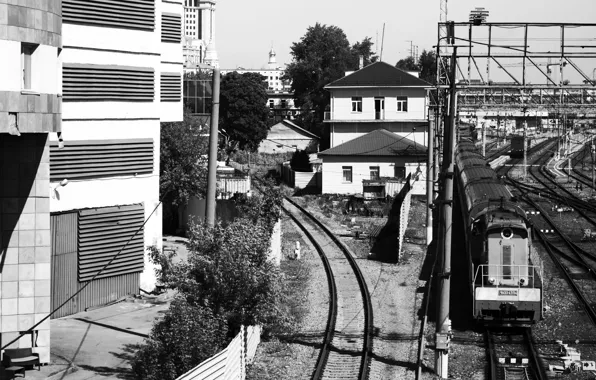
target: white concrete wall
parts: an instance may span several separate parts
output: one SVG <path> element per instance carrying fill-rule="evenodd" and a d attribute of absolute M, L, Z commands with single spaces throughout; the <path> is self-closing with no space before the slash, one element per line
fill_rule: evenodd
<path fill-rule="evenodd" d="M 156 1 L 156 20 L 158 20 L 160 33 L 161 33 L 161 15 L 163 12 L 168 13 L 180 14 L 181 18 L 181 39 L 178 44 L 160 42 L 160 65 L 158 71 L 171 73 L 176 72 L 182 75 L 184 62 L 183 57 L 183 47 L 182 38 L 184 35 L 183 5 L 181 0 L 171 0 L 168 3 L 160 1 Z M 160 102 L 160 117 L 162 122 L 168 122 L 181 121 L 183 118 L 183 94 L 181 88 L 181 96 L 179 102 Z M 156 94 L 160 94 L 160 85 L 159 76 L 156 76 Z"/>
<path fill-rule="evenodd" d="M 59 88 L 61 88 L 61 77 L 59 76 L 61 65 L 57 52 L 57 48 L 45 45 L 39 45 L 32 55 L 31 64 L 31 91 L 42 93 L 51 94 L 59 93 Z M 0 86 L 3 91 L 22 91 L 21 47 L 21 42 L 5 40 L 0 40 Z"/>
<path fill-rule="evenodd" d="M 331 94 L 332 98 L 331 120 L 375 120 L 375 97 L 384 97 L 385 101 L 384 113 L 381 119 L 388 120 L 426 120 L 427 116 L 427 107 L 426 90 L 414 88 L 386 88 L 366 89 L 348 88 L 346 89 L 333 89 Z M 397 96 L 408 96 L 408 112 L 397 112 Z M 362 112 L 352 112 L 352 97 L 362 97 Z"/>
<path fill-rule="evenodd" d="M 330 129 L 330 147 L 332 148 L 336 146 L 352 140 L 378 129 L 383 129 L 410 140 L 421 146 L 427 146 L 428 142 L 428 122 L 384 122 L 380 123 L 358 122 L 351 122 L 349 123 L 332 123 Z"/>
<path fill-rule="evenodd" d="M 426 165 L 423 161 L 419 164 L 417 162 L 410 163 L 406 162 L 406 158 L 400 157 L 328 157 L 322 156 L 323 161 L 322 170 L 322 193 L 341 194 L 362 194 L 363 190 L 363 185 L 362 181 L 370 179 L 370 166 L 379 166 L 380 173 L 380 177 L 394 177 L 395 164 L 406 167 L 406 176 L 411 173 L 413 177 L 418 165 L 422 172 L 418 182 L 415 186 L 416 193 L 425 194 L 425 181 Z M 352 182 L 343 182 L 343 166 L 352 166 Z"/>

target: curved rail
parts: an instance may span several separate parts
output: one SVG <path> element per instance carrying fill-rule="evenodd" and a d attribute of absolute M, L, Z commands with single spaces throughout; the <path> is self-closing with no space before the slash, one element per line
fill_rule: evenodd
<path fill-rule="evenodd" d="M 360 366 L 359 375 L 359 380 L 366 380 L 368 377 L 368 373 L 371 356 L 372 348 L 373 315 L 372 302 L 365 279 L 358 265 L 347 248 L 328 228 L 302 207 L 290 198 L 286 197 L 287 201 L 307 216 L 318 227 L 325 232 L 330 239 L 337 245 L 344 254 L 356 276 L 362 295 L 364 307 L 365 331 L 363 345 L 363 349 Z M 323 363 L 320 373 L 322 373 L 326 363 Z"/>
<path fill-rule="evenodd" d="M 335 329 L 337 313 L 337 290 L 331 266 L 328 259 L 320 245 L 312 235 L 305 227 L 289 210 L 282 208 L 286 213 L 305 234 L 314 246 L 322 261 L 327 277 L 329 290 L 330 294 L 328 318 L 324 338 L 323 345 L 319 353 L 316 366 L 312 376 L 313 380 L 322 378 L 323 372 L 329 356 L 330 348 L 330 344 L 333 338 Z"/>

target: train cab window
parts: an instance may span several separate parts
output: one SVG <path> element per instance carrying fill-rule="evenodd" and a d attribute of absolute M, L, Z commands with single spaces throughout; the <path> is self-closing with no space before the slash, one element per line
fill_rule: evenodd
<path fill-rule="evenodd" d="M 502 271 L 503 279 L 508 279 L 509 281 L 512 277 L 512 247 L 509 245 L 503 245 L 502 248 Z"/>

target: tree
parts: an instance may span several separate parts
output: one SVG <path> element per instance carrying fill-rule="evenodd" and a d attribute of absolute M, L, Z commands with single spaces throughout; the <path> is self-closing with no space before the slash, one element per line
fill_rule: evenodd
<path fill-rule="evenodd" d="M 297 150 L 293 155 L 290 161 L 291 168 L 295 171 L 305 171 L 311 172 L 310 163 L 310 159 L 308 153 L 304 150 Z"/>
<path fill-rule="evenodd" d="M 228 155 L 238 149 L 256 151 L 261 141 L 266 138 L 269 130 L 268 121 L 269 110 L 267 106 L 267 96 L 265 77 L 256 73 L 247 73 L 241 74 L 233 72 L 222 77 L 220 88 L 220 124 L 228 140 L 226 148 Z"/>
<path fill-rule="evenodd" d="M 418 62 L 420 70 L 420 78 L 431 84 L 436 84 L 437 67 L 437 63 L 435 51 L 431 51 L 423 50 L 419 58 Z"/>
<path fill-rule="evenodd" d="M 396 67 L 407 71 L 418 71 L 419 69 L 418 65 L 415 62 L 414 57 L 410 56 L 404 59 L 400 59 L 396 64 Z"/>
<path fill-rule="evenodd" d="M 209 308 L 188 304 L 183 298 L 179 297 L 173 300 L 163 319 L 159 320 L 153 327 L 149 337 L 144 342 L 136 353 L 132 361 L 132 370 L 138 379 L 151 380 L 173 380 L 185 373 L 224 348 L 227 341 L 227 329 L 224 318 L 214 316 Z"/>
<path fill-rule="evenodd" d="M 330 103 L 330 93 L 323 88 L 327 84 L 344 76 L 346 71 L 358 69 L 359 54 L 364 56 L 364 63 L 370 63 L 376 60 L 371 50 L 372 42 L 367 38 L 351 46 L 343 30 L 335 26 L 328 26 L 317 23 L 308 28 L 306 33 L 299 42 L 293 43 L 291 49 L 293 60 L 287 67 L 283 78 L 292 82 L 292 90 L 294 94 L 295 104 L 302 109 L 301 116 L 301 121 L 305 128 L 322 137 L 322 125 L 325 109 Z"/>
<path fill-rule="evenodd" d="M 192 196 L 201 196 L 206 193 L 207 179 L 207 163 L 206 159 L 208 151 L 208 127 L 204 120 L 185 112 L 183 122 L 162 123 L 160 133 L 160 198 L 164 204 L 164 230 L 176 229 L 177 217 L 177 209 L 179 205 L 185 205 Z"/>

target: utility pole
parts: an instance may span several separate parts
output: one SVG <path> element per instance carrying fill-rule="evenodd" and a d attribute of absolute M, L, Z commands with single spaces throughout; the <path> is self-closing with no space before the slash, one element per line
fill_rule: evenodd
<path fill-rule="evenodd" d="M 213 68 L 212 91 L 212 108 L 210 124 L 209 150 L 208 161 L 208 178 L 206 200 L 206 214 L 205 219 L 208 226 L 214 226 L 215 222 L 216 206 L 216 194 L 217 180 L 216 176 L 217 164 L 218 132 L 219 107 L 220 89 L 220 72 L 219 68 Z"/>
<path fill-rule="evenodd" d="M 594 145 L 594 136 L 592 136 L 592 147 L 591 145 L 592 151 L 592 190 L 590 190 L 590 195 L 594 195 L 594 171 L 596 171 L 596 167 L 594 167 L 594 157 L 596 154 L 596 145 Z"/>
<path fill-rule="evenodd" d="M 486 121 L 483 121 L 482 124 L 482 153 L 483 157 L 486 157 Z"/>
<path fill-rule="evenodd" d="M 527 174 L 527 122 L 528 121 L 524 120 L 523 129 L 523 179 L 526 180 Z"/>
<path fill-rule="evenodd" d="M 448 378 L 448 354 L 451 330 L 451 322 L 449 316 L 449 308 L 451 261 L 452 227 L 453 197 L 454 165 L 454 157 L 456 140 L 455 121 L 457 102 L 456 77 L 457 47 L 454 46 L 451 61 L 449 115 L 449 122 L 446 127 L 445 136 L 443 166 L 443 177 L 445 184 L 443 189 L 444 195 L 441 203 L 442 211 L 442 227 L 440 231 L 444 237 L 443 241 L 442 269 L 438 276 L 439 282 L 439 303 L 436 327 L 435 356 L 435 367 L 437 375 L 442 378 Z"/>
<path fill-rule="evenodd" d="M 434 127 L 433 123 L 429 123 L 427 149 L 427 171 L 426 175 L 427 177 L 426 182 L 427 186 L 426 190 L 427 196 L 427 204 L 426 227 L 426 243 L 428 247 L 431 243 L 433 238 L 433 222 L 432 215 L 433 209 L 429 206 L 433 204 L 434 199 L 433 195 L 434 185 L 434 172 L 433 168 L 434 158 Z M 437 118 L 435 113 L 433 116 L 433 122 L 437 123 Z"/>

